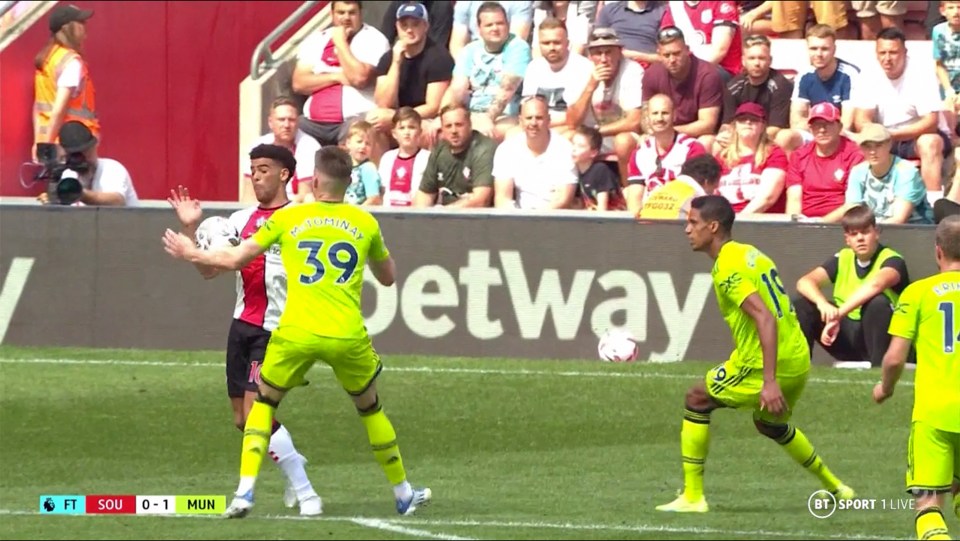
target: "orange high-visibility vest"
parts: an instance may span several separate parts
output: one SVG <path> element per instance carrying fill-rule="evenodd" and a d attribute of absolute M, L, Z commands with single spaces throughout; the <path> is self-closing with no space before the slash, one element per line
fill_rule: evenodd
<path fill-rule="evenodd" d="M 47 140 L 51 118 L 57 92 L 57 81 L 63 70 L 70 61 L 75 58 L 81 61 L 82 70 L 80 84 L 75 93 L 68 102 L 63 122 L 78 121 L 86 125 L 93 135 L 99 139 L 100 127 L 95 111 L 95 88 L 89 76 L 87 65 L 76 52 L 55 43 L 47 56 L 42 69 L 35 72 L 35 97 L 34 114 L 35 140 Z"/>

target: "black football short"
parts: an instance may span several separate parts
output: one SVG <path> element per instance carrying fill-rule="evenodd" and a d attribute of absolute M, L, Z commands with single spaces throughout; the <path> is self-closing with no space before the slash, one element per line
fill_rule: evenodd
<path fill-rule="evenodd" d="M 229 330 L 226 358 L 226 383 L 228 396 L 232 398 L 243 397 L 246 391 L 256 392 L 260 381 L 259 372 L 271 333 L 258 326 L 234 319 Z"/>

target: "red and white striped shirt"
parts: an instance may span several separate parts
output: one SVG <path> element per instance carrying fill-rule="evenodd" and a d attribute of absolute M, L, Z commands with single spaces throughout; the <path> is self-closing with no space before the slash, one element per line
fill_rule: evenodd
<path fill-rule="evenodd" d="M 663 155 L 658 152 L 655 139 L 650 137 L 644 139 L 633 152 L 628 163 L 628 172 L 627 181 L 631 184 L 643 183 L 646 187 L 644 199 L 661 186 L 677 178 L 684 163 L 691 158 L 706 153 L 702 144 L 695 138 L 676 131 L 674 141 Z"/>
<path fill-rule="evenodd" d="M 234 318 L 272 332 L 276 328 L 286 300 L 287 280 L 280 256 L 279 245 L 274 245 L 237 272 L 237 299 Z M 267 221 L 274 212 L 287 205 L 268 209 L 255 206 L 234 212 L 229 219 L 240 234 L 241 239 L 248 239 Z"/>

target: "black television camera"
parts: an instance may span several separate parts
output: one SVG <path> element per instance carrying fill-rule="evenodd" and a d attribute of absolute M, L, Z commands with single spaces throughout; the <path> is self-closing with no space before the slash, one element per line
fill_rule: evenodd
<path fill-rule="evenodd" d="M 37 143 L 37 159 L 42 166 L 42 170 L 34 176 L 34 182 L 45 182 L 49 204 L 71 205 L 82 197 L 83 187 L 77 175 L 87 172 L 90 166 L 82 152 L 72 153 L 67 155 L 65 160 L 61 161 L 58 156 L 58 148 L 56 144 L 48 143 Z M 67 169 L 77 174 L 63 175 Z"/>

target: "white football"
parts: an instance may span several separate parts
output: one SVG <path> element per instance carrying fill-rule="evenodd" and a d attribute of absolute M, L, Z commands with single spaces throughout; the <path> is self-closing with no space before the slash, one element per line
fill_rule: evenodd
<path fill-rule="evenodd" d="M 603 334 L 600 338 L 598 346 L 598 353 L 601 360 L 608 362 L 615 362 L 619 363 L 636 361 L 638 354 L 638 346 L 632 334 L 625 330 L 621 329 L 610 329 Z"/>
<path fill-rule="evenodd" d="M 195 236 L 196 242 L 198 247 L 203 250 L 217 249 L 229 246 L 237 246 L 240 242 L 240 234 L 227 218 L 219 216 L 213 216 L 204 220 L 197 229 Z"/>

